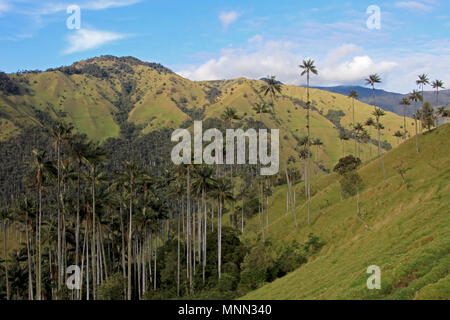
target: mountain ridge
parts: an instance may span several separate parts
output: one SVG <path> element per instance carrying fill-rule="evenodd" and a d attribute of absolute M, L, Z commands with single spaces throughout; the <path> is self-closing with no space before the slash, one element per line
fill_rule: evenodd
<path fill-rule="evenodd" d="M 260 93 L 264 81 L 243 78 L 215 81 L 191 81 L 156 63 L 148 63 L 132 57 L 102 56 L 76 62 L 72 65 L 40 72 L 35 71 L 9 74 L 7 80 L 21 88 L 10 93 L 0 92 L 0 137 L 6 139 L 20 132 L 21 128 L 51 119 L 61 118 L 74 124 L 77 131 L 87 134 L 90 138 L 101 142 L 134 131 L 141 135 L 165 128 L 191 127 L 193 120 L 201 120 L 211 123 L 220 123 L 221 115 L 226 107 L 233 107 L 240 117 L 233 126 L 280 128 L 281 163 L 285 163 L 290 156 L 298 157 L 298 140 L 306 134 L 306 88 L 283 84 L 283 91 L 274 102 L 276 115 L 256 114 L 252 107 L 259 103 L 271 104 L 271 98 Z M 312 110 L 311 131 L 314 138 L 320 138 L 324 144 L 319 159 L 323 168 L 329 168 L 343 155 L 341 149 L 351 149 L 353 144 L 340 140 L 340 130 L 351 130 L 351 100 L 346 97 L 311 88 Z M 386 128 L 382 133 L 383 145 L 387 150 L 398 143 L 393 134 L 403 126 L 403 118 L 388 112 L 382 120 Z M 367 104 L 355 102 L 355 122 L 364 123 L 371 115 L 373 107 Z M 373 142 L 361 145 L 364 158 L 371 158 L 375 147 Z M 374 130 L 368 128 L 374 138 Z"/>
<path fill-rule="evenodd" d="M 382 90 L 383 89 L 375 89 L 377 105 L 384 110 L 393 112 L 403 117 L 403 107 L 398 103 L 404 98 L 408 98 L 409 94 L 404 94 Z M 314 88 L 344 95 L 348 95 L 351 90 L 353 90 L 357 92 L 359 96 L 358 100 L 369 104 L 373 104 L 372 93 L 372 89 L 363 86 L 342 85 L 338 86 L 333 86 L 329 87 L 319 86 L 315 86 Z M 450 90 L 439 91 L 439 106 L 450 107 Z M 436 91 L 424 91 L 424 100 L 430 102 L 434 105 L 436 100 Z M 406 113 L 407 117 L 412 117 L 414 113 L 414 108 L 407 108 Z"/>

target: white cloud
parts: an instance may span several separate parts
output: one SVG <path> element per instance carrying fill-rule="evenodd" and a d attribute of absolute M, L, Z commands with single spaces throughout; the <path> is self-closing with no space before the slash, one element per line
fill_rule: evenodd
<path fill-rule="evenodd" d="M 82 29 L 80 29 L 73 33 L 68 36 L 69 46 L 64 52 L 66 54 L 83 51 L 100 47 L 100 46 L 109 42 L 121 39 L 125 37 L 125 35 L 106 31 Z"/>
<path fill-rule="evenodd" d="M 373 73 L 384 73 L 393 69 L 397 66 L 396 62 L 384 60 L 376 62 L 367 55 L 355 55 L 355 54 L 363 51 L 363 49 L 352 44 L 348 44 L 331 51 L 328 55 L 325 64 L 320 68 L 322 69 L 319 78 L 321 80 L 327 82 L 350 83 L 359 81 Z"/>
<path fill-rule="evenodd" d="M 297 43 L 286 41 L 265 41 L 260 37 L 252 37 L 248 43 L 248 47 L 244 49 L 231 49 L 223 50 L 219 58 L 209 60 L 200 66 L 185 69 L 177 73 L 192 80 L 212 80 L 245 77 L 256 79 L 266 76 L 275 75 L 282 83 L 299 85 L 304 83 L 305 79 L 300 77 L 299 65 L 303 58 L 301 53 L 302 49 Z M 365 50 L 352 44 L 347 44 L 329 52 L 325 59 L 315 61 L 320 74 L 312 79 L 312 85 L 331 85 L 345 83 L 356 83 L 362 81 L 371 73 L 378 73 L 382 74 L 390 71 L 397 66 L 396 62 L 386 60 L 376 61 L 367 55 L 355 55 Z"/>
<path fill-rule="evenodd" d="M 224 27 L 226 28 L 237 20 L 239 16 L 237 12 L 235 11 L 230 11 L 226 12 L 224 11 L 219 14 L 219 19 Z"/>
<path fill-rule="evenodd" d="M 33 15 L 42 16 L 49 15 L 61 12 L 66 10 L 69 5 L 74 4 L 78 5 L 81 9 L 86 10 L 103 10 L 111 8 L 123 7 L 132 5 L 140 2 L 143 0 L 89 0 L 75 3 L 57 2 L 42 2 L 38 4 L 33 8 L 24 12 Z M 0 9 L 1 7 L 1 0 L 0 1 Z"/>
<path fill-rule="evenodd" d="M 396 7 L 412 10 L 427 11 L 427 12 L 432 10 L 432 6 L 430 5 L 431 1 L 427 1 L 427 3 L 415 1 L 400 1 L 395 3 Z"/>
<path fill-rule="evenodd" d="M 358 53 L 363 51 L 363 49 L 362 48 L 352 44 L 345 44 L 333 50 L 328 54 L 326 62 L 327 64 L 332 65 L 339 63 L 342 59 L 347 57 L 352 54 Z"/>
<path fill-rule="evenodd" d="M 9 11 L 13 8 L 12 7 L 9 1 L 5 0 L 0 0 L 0 16 L 4 13 Z"/>
<path fill-rule="evenodd" d="M 101 10 L 105 9 L 112 8 L 127 6 L 135 4 L 140 2 L 143 0 L 96 0 L 92 1 L 88 1 L 81 5 L 81 8 L 89 10 Z"/>
<path fill-rule="evenodd" d="M 249 47 L 244 49 L 230 49 L 222 50 L 220 57 L 215 59 L 211 59 L 199 66 L 180 71 L 178 73 L 183 76 L 193 80 L 210 80 L 236 78 L 244 76 L 245 77 L 256 79 L 270 75 L 276 75 L 278 79 L 288 83 L 294 83 L 298 77 L 298 68 L 296 67 L 299 63 L 300 59 L 299 55 L 294 52 L 298 50 L 298 45 L 292 42 L 274 41 L 263 41 L 261 37 L 253 37 L 249 43 Z"/>

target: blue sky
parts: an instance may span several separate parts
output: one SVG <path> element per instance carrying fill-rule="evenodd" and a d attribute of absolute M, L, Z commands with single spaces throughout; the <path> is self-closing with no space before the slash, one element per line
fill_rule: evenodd
<path fill-rule="evenodd" d="M 285 0 L 215 1 L 96 0 L 62 1 L 0 0 L 0 70 L 11 72 L 26 69 L 44 69 L 70 64 L 76 61 L 100 55 L 133 56 L 146 61 L 159 62 L 184 76 L 194 80 L 208 80 L 240 77 L 259 78 L 271 74 L 288 84 L 303 84 L 304 80 L 300 78 L 297 66 L 303 58 L 314 58 L 319 69 L 319 75 L 312 80 L 314 85 L 361 84 L 369 73 L 379 73 L 384 80 L 382 88 L 393 91 L 407 92 L 415 88 L 415 78 L 420 73 L 428 73 L 432 79 L 441 79 L 450 85 L 450 2 L 445 0 L 385 1 L 316 1 Z M 80 29 L 68 29 L 66 22 L 70 15 L 66 11 L 70 4 L 77 4 L 81 9 Z M 371 4 L 380 7 L 381 29 L 368 29 L 366 22 L 370 15 L 366 11 Z"/>

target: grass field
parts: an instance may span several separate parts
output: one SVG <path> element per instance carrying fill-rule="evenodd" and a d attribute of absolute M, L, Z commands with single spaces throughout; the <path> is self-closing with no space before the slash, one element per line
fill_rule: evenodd
<path fill-rule="evenodd" d="M 450 299 L 450 168 L 450 125 L 446 125 L 420 136 L 421 154 L 416 154 L 414 138 L 385 155 L 388 180 L 383 181 L 379 159 L 374 160 L 359 170 L 365 185 L 361 197 L 361 213 L 370 230 L 356 217 L 356 198 L 340 201 L 338 178 L 336 174 L 320 177 L 313 182 L 312 217 L 311 227 L 307 225 L 305 205 L 301 194 L 297 194 L 298 204 L 296 211 L 299 218 L 299 227 L 295 228 L 292 213 L 286 213 L 286 190 L 285 185 L 277 189 L 270 208 L 270 226 L 268 234 L 272 242 L 296 240 L 303 243 L 309 233 L 314 233 L 327 243 L 323 249 L 297 270 L 246 295 L 242 299 Z M 381 290 L 368 290 L 365 283 L 370 275 L 365 272 L 371 264 L 381 267 Z M 248 225 L 247 238 L 255 237 L 260 228 L 259 219 L 255 218 Z M 406 169 L 406 185 L 393 167 L 400 165 Z"/>

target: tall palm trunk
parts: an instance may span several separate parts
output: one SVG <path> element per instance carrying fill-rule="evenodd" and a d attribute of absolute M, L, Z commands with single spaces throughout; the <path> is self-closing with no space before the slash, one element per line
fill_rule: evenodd
<path fill-rule="evenodd" d="M 61 253 L 62 255 L 61 246 L 61 209 L 60 196 L 61 192 L 60 183 L 60 145 L 58 141 L 56 146 L 57 152 L 57 265 L 58 263 L 57 270 L 58 275 L 57 278 L 57 286 L 59 290 L 61 287 L 63 272 L 62 268 L 62 264 Z"/>
<path fill-rule="evenodd" d="M 423 125 L 422 125 L 424 120 L 423 116 L 423 112 L 421 112 L 420 127 L 420 133 L 424 132 L 423 131 Z M 423 99 L 422 108 L 424 103 L 425 102 L 424 95 L 424 84 L 422 84 L 422 95 Z"/>
<path fill-rule="evenodd" d="M 377 125 L 378 144 L 378 151 L 380 158 L 382 166 L 382 169 L 384 180 L 386 180 L 386 174 L 385 170 L 384 159 L 381 147 L 381 134 L 380 130 L 381 130 L 380 126 L 379 117 L 376 117 Z M 373 97 L 375 112 L 377 109 L 376 105 L 376 101 L 375 90 L 374 85 L 372 85 L 373 91 Z"/>
<path fill-rule="evenodd" d="M 295 223 L 295 226 L 298 227 L 298 225 L 295 210 L 295 205 L 292 194 L 292 182 L 290 181 L 288 173 L 287 168 L 285 168 L 285 172 L 287 181 L 288 189 L 288 202 L 289 202 L 292 209 L 293 214 Z M 294 191 L 294 197 L 295 195 L 295 189 Z"/>
<path fill-rule="evenodd" d="M 264 215 L 263 217 L 264 210 L 263 193 L 262 188 L 262 184 L 263 183 L 259 182 L 259 211 L 261 223 L 261 228 L 263 243 L 265 240 L 264 221 Z"/>
<path fill-rule="evenodd" d="M 355 115 L 354 102 L 354 98 L 352 98 L 352 105 L 353 121 L 352 119 L 353 123 L 353 126 L 355 126 Z M 357 149 L 356 133 L 353 129 L 353 134 L 355 142 L 355 155 L 356 157 Z"/>
<path fill-rule="evenodd" d="M 93 298 L 95 301 L 96 297 L 97 277 L 98 276 L 97 271 L 97 254 L 96 249 L 97 245 L 96 236 L 96 217 L 95 188 L 95 184 L 93 181 L 92 186 L 92 214 L 93 216 L 92 221 L 93 219 L 92 228 L 92 243 L 91 247 L 92 251 L 92 278 Z"/>
<path fill-rule="evenodd" d="M 129 220 L 128 241 L 128 253 L 127 260 L 128 258 L 127 278 L 128 282 L 127 289 L 127 300 L 131 300 L 132 296 L 131 279 L 131 270 L 132 250 L 131 246 L 132 244 L 132 209 L 133 211 L 132 203 L 132 199 L 133 189 L 132 184 L 130 188 L 131 192 L 130 194 L 129 209 Z"/>
<path fill-rule="evenodd" d="M 122 267 L 122 271 L 123 279 L 124 279 L 126 279 L 126 275 L 125 256 L 125 241 L 124 237 L 125 233 L 123 220 L 122 207 L 122 202 L 120 202 L 120 220 L 121 240 L 121 255 Z M 126 284 L 124 280 L 123 286 L 124 290 L 124 297 L 127 297 L 127 282 Z"/>
<path fill-rule="evenodd" d="M 187 219 L 188 243 L 189 257 L 188 261 L 189 267 L 189 291 L 191 295 L 192 293 L 193 288 L 192 279 L 192 250 L 191 252 L 192 246 L 192 235 L 191 214 L 191 174 L 190 169 L 188 166 L 187 179 Z"/>
<path fill-rule="evenodd" d="M 418 129 L 417 112 L 417 101 L 415 101 L 415 113 L 414 117 L 415 123 L 415 134 L 416 148 L 416 152 L 418 153 L 420 152 L 419 148 L 418 135 Z"/>
<path fill-rule="evenodd" d="M 221 275 L 222 249 L 222 239 L 221 235 L 222 229 L 222 199 L 220 195 L 219 196 L 219 203 L 218 222 L 218 278 L 221 279 Z"/>
<path fill-rule="evenodd" d="M 404 112 L 404 140 L 406 140 L 407 133 L 406 120 L 406 106 L 405 104 L 403 108 L 404 108 L 403 112 L 404 110 L 403 114 Z"/>
<path fill-rule="evenodd" d="M 3 224 L 4 229 L 3 230 L 4 237 L 3 241 L 4 249 L 4 264 L 5 270 L 6 288 L 6 298 L 8 301 L 10 296 L 9 289 L 9 277 L 8 273 L 7 256 L 6 241 L 7 243 L 7 234 L 6 219 Z"/>
<path fill-rule="evenodd" d="M 78 264 L 79 262 L 79 243 L 80 223 L 80 205 L 81 191 L 80 184 L 81 164 L 79 160 L 77 164 L 78 165 L 77 176 L 77 201 L 76 216 L 76 220 L 75 241 L 75 263 Z"/>
<path fill-rule="evenodd" d="M 42 192 L 40 183 L 38 183 L 38 235 L 37 233 L 38 241 L 37 243 L 38 247 L 38 262 L 37 283 L 37 299 L 40 300 L 42 299 L 41 289 L 42 279 L 41 267 L 42 265 L 41 243 L 41 234 L 42 212 Z"/>
<path fill-rule="evenodd" d="M 89 265 L 89 243 L 88 236 L 89 238 L 88 227 L 88 223 L 86 218 L 86 227 L 85 225 L 86 230 L 85 234 L 86 250 L 86 293 L 86 297 L 88 301 L 90 298 L 90 284 Z"/>
<path fill-rule="evenodd" d="M 207 236 L 206 238 L 207 230 L 207 208 L 205 196 L 205 188 L 203 188 L 202 193 L 202 199 L 204 207 L 204 216 L 203 235 L 203 256 L 202 254 L 203 259 L 202 270 L 202 274 L 203 284 L 205 284 L 205 279 L 206 259 L 206 244 Z"/>
<path fill-rule="evenodd" d="M 180 294 L 180 218 L 181 216 L 179 215 L 177 220 L 177 295 L 179 298 Z"/>
<path fill-rule="evenodd" d="M 310 107 L 311 107 L 309 91 L 309 69 L 307 72 L 307 150 L 307 169 L 306 167 L 307 173 L 307 187 L 306 191 L 307 195 L 307 199 L 308 221 L 308 225 L 310 225 L 310 208 L 311 204 L 310 191 L 310 172 L 311 168 L 310 153 L 310 148 L 311 144 L 310 139 Z"/>
<path fill-rule="evenodd" d="M 242 201 L 241 208 L 241 233 L 244 234 L 244 195 L 242 192 L 241 203 Z"/>
<path fill-rule="evenodd" d="M 26 222 L 25 224 L 26 228 L 26 232 L 27 252 L 27 258 L 28 278 L 28 298 L 29 300 L 33 300 L 33 286 L 32 277 L 31 262 L 30 245 L 29 232 L 28 227 L 29 229 L 28 222 L 28 210 L 26 213 Z"/>

